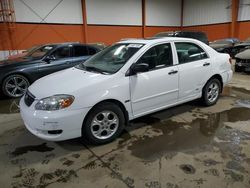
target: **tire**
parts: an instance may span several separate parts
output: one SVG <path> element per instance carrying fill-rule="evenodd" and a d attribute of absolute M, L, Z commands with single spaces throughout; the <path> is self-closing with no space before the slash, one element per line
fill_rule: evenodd
<path fill-rule="evenodd" d="M 117 138 L 121 133 L 123 130 L 125 126 L 125 119 L 123 111 L 116 105 L 110 102 L 104 102 L 96 106 L 90 111 L 85 120 L 82 127 L 82 139 L 89 142 L 91 144 L 98 145 L 105 144 L 111 142 Z"/>
<path fill-rule="evenodd" d="M 215 78 L 213 78 L 209 80 L 206 84 L 203 89 L 202 96 L 202 101 L 205 106 L 211 106 L 217 103 L 219 96 L 221 92 L 221 84 L 219 80 Z"/>
<path fill-rule="evenodd" d="M 14 75 L 10 75 L 4 79 L 2 86 L 2 88 L 3 94 L 9 97 L 14 98 L 18 98 L 23 96 L 28 88 L 30 84 L 27 78 L 21 75 L 17 74 L 12 74 Z"/>

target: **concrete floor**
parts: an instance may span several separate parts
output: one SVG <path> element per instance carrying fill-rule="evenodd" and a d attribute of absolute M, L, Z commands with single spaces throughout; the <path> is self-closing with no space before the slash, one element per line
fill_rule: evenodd
<path fill-rule="evenodd" d="M 130 123 L 120 138 L 112 143 L 101 146 L 89 146 L 77 139 L 57 143 L 44 141 L 30 134 L 24 127 L 17 108 L 18 101 L 0 99 L 0 187 L 4 188 L 15 187 L 85 187 L 116 187 L 144 187 L 153 188 L 210 187 L 216 188 L 231 187 L 250 187 L 250 84 L 250 75 L 235 74 L 231 84 L 224 91 L 216 106 L 205 108 L 195 101 L 138 119 Z"/>

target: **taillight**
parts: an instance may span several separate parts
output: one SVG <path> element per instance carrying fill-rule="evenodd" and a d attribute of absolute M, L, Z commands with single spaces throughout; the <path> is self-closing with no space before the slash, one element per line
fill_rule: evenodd
<path fill-rule="evenodd" d="M 230 56 L 229 61 L 229 63 L 232 64 L 232 58 Z"/>

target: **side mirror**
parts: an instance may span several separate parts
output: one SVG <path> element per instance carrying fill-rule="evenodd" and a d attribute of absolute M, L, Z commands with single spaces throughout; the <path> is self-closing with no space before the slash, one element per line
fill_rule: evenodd
<path fill-rule="evenodd" d="M 140 64 L 135 64 L 131 69 L 132 76 L 133 75 L 137 73 L 150 71 L 149 70 L 149 65 L 145 63 L 138 63 Z"/>
<path fill-rule="evenodd" d="M 53 55 L 49 55 L 44 59 L 48 62 L 55 60 L 56 60 L 55 56 Z"/>

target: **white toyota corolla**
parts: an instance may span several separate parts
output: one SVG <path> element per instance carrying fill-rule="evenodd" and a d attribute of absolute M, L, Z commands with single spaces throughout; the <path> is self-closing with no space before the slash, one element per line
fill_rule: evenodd
<path fill-rule="evenodd" d="M 79 137 L 83 137 L 94 144 L 103 144 L 114 140 L 122 131 L 125 125 L 131 120 L 147 114 L 196 99 L 201 98 L 204 104 L 208 106 L 215 104 L 217 101 L 224 85 L 228 83 L 232 77 L 232 73 L 229 55 L 217 52 L 202 42 L 193 39 L 177 38 L 162 38 L 160 39 L 130 40 L 118 42 L 102 51 L 83 63 L 76 67 L 61 71 L 42 78 L 38 80 L 30 86 L 25 96 L 21 99 L 20 103 L 21 115 L 28 130 L 35 135 L 43 139 L 54 141 L 64 140 Z"/>

